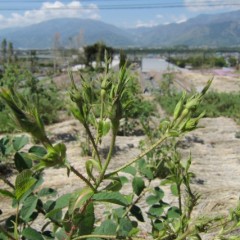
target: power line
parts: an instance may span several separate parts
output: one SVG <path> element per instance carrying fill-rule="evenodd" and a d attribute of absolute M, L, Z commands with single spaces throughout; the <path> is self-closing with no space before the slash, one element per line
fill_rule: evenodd
<path fill-rule="evenodd" d="M 154 9 L 159 9 L 170 8 L 168 9 L 175 8 L 185 8 L 186 6 L 181 5 L 167 6 L 149 5 L 147 6 L 98 6 L 98 9 L 107 10 L 128 10 L 147 9 L 151 9 L 156 8 Z M 56 8 L 52 8 L 48 7 L 50 8 L 40 9 L 44 11 L 51 10 L 55 11 L 66 10 L 84 10 L 93 9 L 93 7 L 77 7 L 79 8 L 73 7 L 66 7 Z M 222 5 L 192 5 L 187 7 L 216 7 L 220 6 L 225 7 L 236 6 L 240 6 L 240 4 L 226 4 Z M 23 11 L 30 10 L 29 8 L 1 8 L 0 11 Z M 33 10 L 39 10 L 37 9 L 30 9 Z"/>
<path fill-rule="evenodd" d="M 157 9 L 166 8 L 185 8 L 186 6 L 184 3 L 180 2 L 175 2 L 171 3 L 161 2 L 163 3 L 137 4 L 101 4 L 97 5 L 98 10 L 99 9 L 108 10 L 123 10 L 130 9 L 128 10 L 137 9 L 148 9 L 159 8 Z M 240 6 L 240 3 L 223 3 L 220 1 L 210 2 L 212 1 L 200 1 L 202 2 L 197 2 L 186 5 L 189 7 L 219 7 L 236 6 Z M 57 10 L 55 11 L 62 10 L 78 10 L 91 9 L 94 7 L 85 5 L 81 6 L 65 6 L 67 5 L 60 7 L 48 7 L 40 10 Z M 21 8 L 7 7 L 5 8 L 0 8 L 0 11 L 21 11 L 28 10 L 28 8 Z M 31 1 L 24 0 L 22 3 L 26 3 Z M 9 1 L 0 1 L 0 3 L 7 2 L 9 3 Z M 36 2 L 44 2 L 39 0 L 37 1 L 33 1 Z M 111 1 L 117 1 L 115 0 L 108 0 Z M 16 2 L 18 1 L 14 1 L 12 2 Z"/>

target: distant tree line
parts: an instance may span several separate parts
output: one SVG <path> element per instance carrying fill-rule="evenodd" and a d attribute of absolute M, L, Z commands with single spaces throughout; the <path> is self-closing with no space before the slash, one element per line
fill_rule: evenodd
<path fill-rule="evenodd" d="M 97 66 L 101 66 L 101 63 L 104 62 L 104 55 L 106 50 L 108 54 L 108 56 L 112 58 L 114 51 L 115 50 L 111 47 L 106 46 L 103 42 L 99 42 L 92 45 L 87 45 L 89 46 L 84 47 L 84 51 L 85 63 L 88 67 L 93 61 L 96 61 Z"/>
<path fill-rule="evenodd" d="M 205 56 L 205 54 L 201 55 L 184 57 L 170 57 L 169 56 L 168 61 L 182 68 L 185 68 L 186 66 L 190 66 L 194 68 L 207 67 L 225 67 L 229 66 L 232 67 L 236 67 L 238 63 L 238 61 L 235 57 L 231 56 L 227 58 L 221 57 L 223 56 L 218 57 L 212 56 Z"/>
<path fill-rule="evenodd" d="M 16 57 L 14 54 L 13 42 L 12 44 L 12 42 L 8 42 L 5 38 L 2 40 L 1 47 L 1 64 L 4 65 L 4 64 L 14 62 Z"/>

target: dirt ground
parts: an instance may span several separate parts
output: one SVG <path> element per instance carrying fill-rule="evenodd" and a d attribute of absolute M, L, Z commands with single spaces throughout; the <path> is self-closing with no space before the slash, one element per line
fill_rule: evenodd
<path fill-rule="evenodd" d="M 183 158 L 187 158 L 190 153 L 192 154 L 192 170 L 196 175 L 193 185 L 194 189 L 201 194 L 201 200 L 194 214 L 197 215 L 207 214 L 211 215 L 220 214 L 227 214 L 229 210 L 237 205 L 240 194 L 240 139 L 236 137 L 236 133 L 240 131 L 240 127 L 231 119 L 220 117 L 214 119 L 206 118 L 200 121 L 200 128 L 189 134 L 181 139 L 182 145 L 181 150 Z M 81 172 L 85 173 L 84 164 L 85 158 L 81 157 L 80 150 L 80 141 L 85 132 L 76 120 L 66 120 L 62 122 L 52 125 L 47 128 L 49 135 L 55 142 L 60 141 L 64 141 L 67 146 L 67 155 L 70 163 Z M 68 178 L 65 169 L 47 169 L 44 176 L 45 180 L 44 187 L 53 187 L 58 189 L 59 195 L 79 188 L 84 185 L 76 176 L 72 174 Z M 133 136 L 129 137 L 119 137 L 117 140 L 117 150 L 110 169 L 114 169 L 140 153 L 138 146 L 140 140 L 144 138 L 143 136 Z M 229 92 L 240 90 L 240 80 L 232 77 L 215 77 L 211 89 L 213 90 Z M 201 87 L 211 76 L 207 74 L 198 73 L 190 72 L 179 73 L 178 78 L 190 85 L 194 85 L 195 88 Z M 4 209 L 4 213 L 0 216 L 0 220 L 6 218 L 12 210 L 10 205 L 9 207 L 3 198 L 0 202 L 0 209 Z M 211 236 L 207 235 L 203 239 L 212 240 Z M 107 144 L 108 138 L 103 142 Z M 0 182 L 0 188 L 4 184 Z M 131 191 L 130 187 L 125 191 Z M 103 145 L 102 148 L 108 147 Z"/>

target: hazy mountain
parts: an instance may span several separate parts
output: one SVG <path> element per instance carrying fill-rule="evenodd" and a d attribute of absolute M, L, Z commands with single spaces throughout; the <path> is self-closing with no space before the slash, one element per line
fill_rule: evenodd
<path fill-rule="evenodd" d="M 92 44 L 98 41 L 102 41 L 111 46 L 118 47 L 137 46 L 154 47 L 180 45 L 217 47 L 218 46 L 236 46 L 240 45 L 240 11 L 236 11 L 226 13 L 211 15 L 203 14 L 179 24 L 159 25 L 155 27 L 148 28 L 122 29 L 99 21 L 83 19 L 57 19 L 44 22 L 26 27 L 0 30 L 0 41 L 4 38 L 14 43 L 14 47 L 21 48 L 52 48 L 55 34 L 59 33 L 61 46 L 74 46 L 81 31 L 82 34 L 80 40 L 81 44 Z"/>
<path fill-rule="evenodd" d="M 116 27 L 115 26 L 98 21 L 86 19 L 75 19 L 68 18 L 64 19 L 57 19 L 51 20 L 37 24 L 26 27 L 11 29 L 5 29 L 0 31 L 0 39 L 6 38 L 8 41 L 12 41 L 15 47 L 22 48 L 50 48 L 53 46 L 55 33 L 58 33 L 60 37 L 60 44 L 63 46 L 69 46 L 74 45 L 76 41 L 74 40 L 82 31 L 82 36 L 81 40 L 82 44 L 92 44 L 98 41 L 104 41 L 107 45 L 118 46 L 123 46 L 130 45 L 134 44 L 134 43 L 125 31 Z"/>
<path fill-rule="evenodd" d="M 240 45 L 240 11 L 211 15 L 203 14 L 189 20 L 185 22 L 178 24 L 171 24 L 163 26 L 161 25 L 153 27 L 146 32 L 146 29 L 138 29 L 139 34 L 143 32 L 144 38 L 141 45 L 148 46 L 167 46 L 178 45 L 201 46 L 209 46 L 213 47 L 218 46 L 233 46 Z"/>

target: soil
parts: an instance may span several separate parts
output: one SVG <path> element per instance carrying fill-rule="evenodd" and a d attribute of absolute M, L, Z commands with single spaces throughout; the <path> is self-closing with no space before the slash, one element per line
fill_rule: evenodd
<path fill-rule="evenodd" d="M 185 160 L 191 152 L 192 158 L 192 163 L 191 170 L 197 175 L 192 184 L 194 189 L 202 195 L 198 206 L 194 213 L 195 216 L 207 214 L 211 216 L 218 214 L 227 214 L 229 210 L 237 205 L 239 199 L 240 189 L 240 140 L 235 133 L 240 132 L 240 127 L 231 119 L 223 117 L 213 119 L 207 118 L 201 120 L 198 129 L 182 138 L 180 144 L 180 149 Z M 54 142 L 62 141 L 66 144 L 68 160 L 73 166 L 81 172 L 85 173 L 85 162 L 87 158 L 81 156 L 80 142 L 84 135 L 84 130 L 76 120 L 64 120 L 63 122 L 52 125 L 47 128 L 50 137 Z M 66 169 L 46 169 L 44 176 L 45 181 L 43 187 L 52 187 L 58 189 L 59 196 L 64 193 L 71 192 L 75 189 L 81 188 L 84 184 L 73 174 L 67 177 Z M 138 146 L 139 143 L 145 136 L 119 136 L 116 143 L 116 151 L 110 168 L 113 169 L 125 163 L 140 153 Z M 238 80 L 234 78 L 216 77 L 211 88 L 218 91 L 239 91 L 240 87 Z M 179 73 L 178 78 L 186 80 L 186 84 L 198 87 L 204 86 L 204 84 L 209 78 L 208 74 L 195 73 L 189 71 L 184 73 Z M 0 209 L 4 210 L 0 217 L 0 221 L 6 218 L 13 210 L 5 198 L 0 200 Z M 109 136 L 103 142 L 102 150 L 106 149 L 109 141 Z M 125 192 L 132 192 L 131 186 L 125 189 Z M 205 235 L 204 239 L 212 239 L 210 235 Z M 0 189 L 4 184 L 0 180 Z M 14 181 L 14 175 L 9 178 Z M 144 211 L 146 205 L 141 205 Z M 171 199 L 170 194 L 165 197 Z"/>

